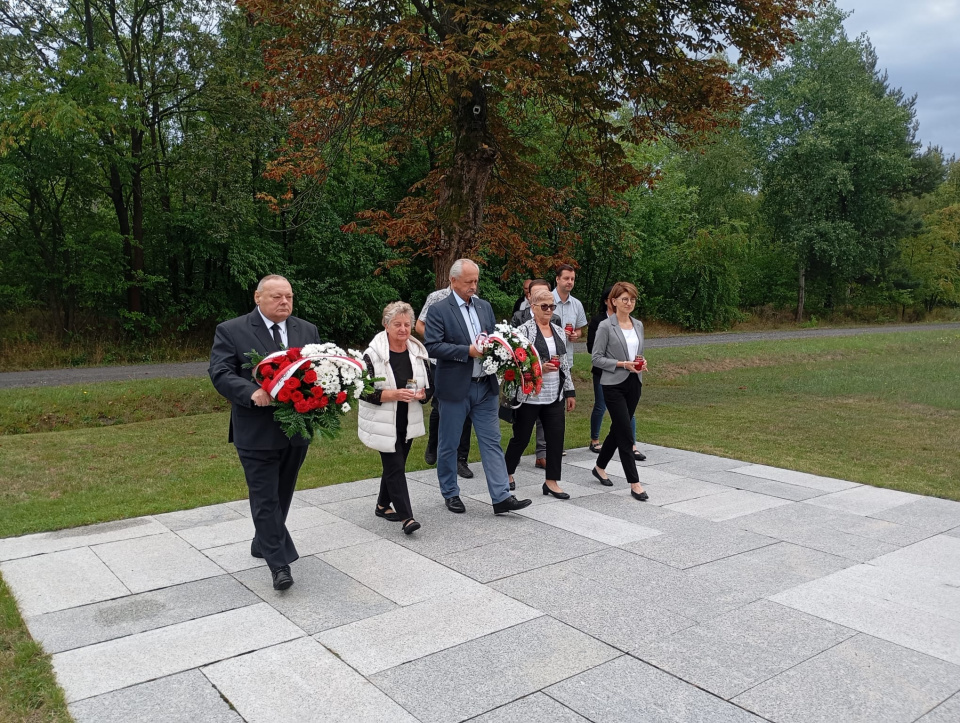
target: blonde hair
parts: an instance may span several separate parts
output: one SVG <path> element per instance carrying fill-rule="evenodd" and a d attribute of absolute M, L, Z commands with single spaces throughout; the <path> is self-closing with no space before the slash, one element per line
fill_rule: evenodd
<path fill-rule="evenodd" d="M 542 289 L 538 286 L 536 291 L 532 292 L 530 303 L 531 307 L 538 304 L 548 301 L 548 303 L 554 303 L 553 293 L 548 288 Z"/>
<path fill-rule="evenodd" d="M 414 319 L 414 312 L 412 307 L 409 303 L 402 301 L 396 301 L 387 305 L 384 310 L 382 319 L 382 323 L 385 328 L 398 316 L 407 315 L 411 318 L 411 324 Z"/>

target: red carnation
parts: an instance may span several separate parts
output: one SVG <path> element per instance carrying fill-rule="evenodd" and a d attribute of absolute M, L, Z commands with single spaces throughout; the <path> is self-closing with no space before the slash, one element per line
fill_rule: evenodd
<path fill-rule="evenodd" d="M 542 373 L 542 370 L 540 365 L 538 362 L 534 362 L 532 366 L 534 374 L 538 375 Z"/>
<path fill-rule="evenodd" d="M 291 361 L 296 361 L 302 358 L 300 352 L 300 348 L 291 348 L 286 351 L 286 357 Z"/>
<path fill-rule="evenodd" d="M 276 371 L 273 367 L 269 365 L 264 365 L 260 370 L 262 377 L 266 379 L 272 379 L 274 376 Z"/>
<path fill-rule="evenodd" d="M 296 389 L 300 386 L 300 380 L 295 377 L 291 377 L 284 382 L 284 387 L 292 391 Z"/>
<path fill-rule="evenodd" d="M 320 396 L 312 396 L 314 397 L 309 397 L 305 400 L 309 403 L 309 408 L 311 411 L 316 409 L 320 407 Z"/>
<path fill-rule="evenodd" d="M 504 381 L 515 381 L 516 375 L 513 369 L 507 369 L 504 373 Z"/>
<path fill-rule="evenodd" d="M 302 379 L 304 383 L 310 384 L 314 384 L 317 380 L 317 373 L 312 369 L 308 369 L 303 375 Z"/>
<path fill-rule="evenodd" d="M 305 413 L 310 411 L 311 407 L 310 402 L 306 400 L 302 399 L 294 402 L 294 406 L 295 410 L 299 413 Z"/>
<path fill-rule="evenodd" d="M 533 384 L 523 385 L 523 393 L 528 395 L 532 393 L 533 389 Z"/>
<path fill-rule="evenodd" d="M 524 349 L 518 347 L 515 351 L 515 358 L 521 363 L 527 360 L 527 354 Z"/>
<path fill-rule="evenodd" d="M 286 388 L 282 388 L 278 393 L 276 399 L 281 402 L 286 403 L 291 402 L 291 394 L 290 390 Z"/>
<path fill-rule="evenodd" d="M 303 394 L 299 391 L 293 391 L 291 394 L 291 398 L 294 403 L 302 402 L 305 398 Z"/>
<path fill-rule="evenodd" d="M 318 405 L 317 404 L 318 408 L 325 408 L 329 402 L 329 398 L 325 395 L 320 397 Z"/>
<path fill-rule="evenodd" d="M 340 391 L 336 397 L 336 404 L 343 404 L 347 399 L 347 393 L 344 391 Z"/>

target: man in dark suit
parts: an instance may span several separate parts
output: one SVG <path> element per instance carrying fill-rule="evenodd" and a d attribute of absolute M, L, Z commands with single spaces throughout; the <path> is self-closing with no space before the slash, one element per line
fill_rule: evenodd
<path fill-rule="evenodd" d="M 222 323 L 217 327 L 208 370 L 213 384 L 219 393 L 232 403 L 229 441 L 234 443 L 245 474 L 255 532 L 251 545 L 251 556 L 265 559 L 271 571 L 274 589 L 285 590 L 293 584 L 290 563 L 298 559 L 298 553 L 285 525 L 300 468 L 306 456 L 309 440 L 302 437 L 288 438 L 274 419 L 271 395 L 252 380 L 252 369 L 242 367 L 250 361 L 244 354 L 252 350 L 264 355 L 287 348 L 320 342 L 317 326 L 292 316 L 293 294 L 290 283 L 282 276 L 268 275 L 259 282 L 254 298 L 257 308 L 248 314 Z"/>
<path fill-rule="evenodd" d="M 510 494 L 508 474 L 501 445 L 498 414 L 499 388 L 496 374 L 485 374 L 479 361 L 482 354 L 474 343 L 479 333 L 492 333 L 496 324 L 491 304 L 475 296 L 479 275 L 479 267 L 468 259 L 459 259 L 452 266 L 450 272 L 451 295 L 433 305 L 425 321 L 425 344 L 431 357 L 437 359 L 435 378 L 435 394 L 442 402 L 437 468 L 440 487 L 448 509 L 456 514 L 465 512 L 457 481 L 457 447 L 464 420 L 470 416 L 479 444 L 482 463 L 495 514 L 518 510 L 531 504 L 531 500 L 520 500 Z"/>

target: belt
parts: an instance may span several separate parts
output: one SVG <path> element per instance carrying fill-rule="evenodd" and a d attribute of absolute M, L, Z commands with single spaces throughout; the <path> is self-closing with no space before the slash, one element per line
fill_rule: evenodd
<path fill-rule="evenodd" d="M 489 378 L 490 375 L 482 375 L 484 376 L 476 377 L 471 377 L 471 381 L 475 383 L 478 383 L 484 381 Z"/>

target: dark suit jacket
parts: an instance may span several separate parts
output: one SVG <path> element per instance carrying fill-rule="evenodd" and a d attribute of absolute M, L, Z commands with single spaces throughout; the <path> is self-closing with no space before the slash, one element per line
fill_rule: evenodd
<path fill-rule="evenodd" d="M 283 449 L 289 444 L 306 445 L 309 441 L 300 437 L 289 440 L 274 419 L 272 406 L 256 407 L 250 399 L 259 386 L 252 379 L 252 369 L 241 368 L 250 361 L 244 353 L 254 350 L 263 355 L 279 350 L 270 332 L 265 326 L 258 310 L 254 309 L 251 313 L 222 323 L 217 327 L 208 372 L 214 386 L 232 405 L 229 440 L 239 448 L 252 450 Z M 292 316 L 287 319 L 287 337 L 290 348 L 312 343 L 321 343 L 316 325 Z"/>
<path fill-rule="evenodd" d="M 435 376 L 436 397 L 440 400 L 462 400 L 468 395 L 473 371 L 473 358 L 469 356 L 469 348 L 475 338 L 469 331 L 459 307 L 456 295 L 452 292 L 447 298 L 433 305 L 426 318 L 424 335 L 425 345 L 431 357 L 437 360 Z M 475 296 L 472 301 L 475 306 L 482 330 L 488 334 L 494 331 L 496 321 L 491 305 Z M 488 375 L 492 393 L 498 393 L 498 383 L 495 375 Z"/>

